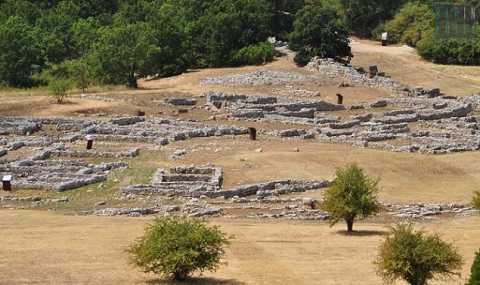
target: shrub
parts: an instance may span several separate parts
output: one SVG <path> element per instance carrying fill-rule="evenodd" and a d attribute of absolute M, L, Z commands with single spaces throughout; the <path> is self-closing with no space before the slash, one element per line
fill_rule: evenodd
<path fill-rule="evenodd" d="M 229 243 L 226 235 L 219 230 L 218 227 L 208 227 L 204 222 L 197 220 L 182 218 L 157 218 L 146 230 L 144 236 L 138 239 L 128 250 L 131 256 L 131 261 L 146 272 L 150 272 L 164 276 L 172 277 L 177 280 L 183 280 L 196 271 L 213 271 L 217 269 L 221 258 L 224 254 L 224 246 Z"/>
<path fill-rule="evenodd" d="M 448 64 L 476 65 L 480 64 L 480 40 L 472 39 L 437 39 L 432 36 L 425 39 L 423 39 L 417 44 L 417 48 L 420 55 L 426 59 L 433 61 L 435 63 Z"/>
<path fill-rule="evenodd" d="M 378 34 L 383 31 L 389 32 L 389 42 L 394 43 L 404 43 L 409 45 L 415 47 L 421 39 L 431 35 L 434 29 L 434 13 L 428 5 L 419 3 L 414 3 L 410 2 L 403 6 L 400 11 L 396 14 L 394 18 L 376 29 Z"/>
<path fill-rule="evenodd" d="M 410 284 L 415 285 L 425 285 L 428 281 L 437 277 L 450 278 L 459 274 L 454 272 L 462 268 L 463 261 L 457 250 L 452 244 L 442 241 L 438 235 L 428 235 L 421 231 L 415 231 L 412 225 L 403 224 L 394 227 L 389 235 L 380 247 L 379 253 L 375 263 L 377 267 L 378 274 L 387 282 L 392 282 L 399 279 L 403 279 Z"/>
<path fill-rule="evenodd" d="M 479 285 L 480 283 L 480 249 L 476 254 L 475 260 L 474 261 L 472 265 L 470 278 L 466 285 Z"/>
<path fill-rule="evenodd" d="M 51 79 L 49 83 L 48 88 L 58 104 L 63 104 L 65 99 L 68 95 L 68 89 L 69 91 L 71 85 L 70 81 L 69 81 L 65 79 Z"/>
<path fill-rule="evenodd" d="M 273 60 L 275 51 L 273 45 L 267 42 L 262 43 L 245 47 L 236 52 L 233 57 L 233 65 L 260 65 Z"/>
<path fill-rule="evenodd" d="M 480 210 L 480 191 L 478 191 L 474 193 L 474 198 L 473 196 L 472 203 L 473 207 L 479 210 Z"/>
<path fill-rule="evenodd" d="M 311 56 L 309 52 L 304 48 L 301 48 L 296 54 L 294 58 L 294 60 L 297 65 L 302 67 L 307 65 L 310 61 L 311 60 Z"/>
<path fill-rule="evenodd" d="M 331 225 L 338 223 L 342 218 L 347 224 L 348 232 L 352 232 L 355 219 L 359 217 L 364 218 L 377 213 L 381 208 L 376 196 L 378 191 L 378 181 L 366 176 L 358 166 L 353 164 L 336 171 L 336 177 L 329 189 L 325 193 L 323 202 L 321 208 L 329 213 Z"/>
<path fill-rule="evenodd" d="M 372 31 L 381 23 L 392 18 L 398 9 L 407 1 L 401 0 L 340 0 L 344 10 L 344 16 L 346 24 L 350 31 L 356 35 L 362 37 L 369 37 L 372 35 Z"/>
<path fill-rule="evenodd" d="M 317 56 L 324 58 L 338 58 L 351 56 L 351 49 L 349 45 L 348 32 L 340 20 L 336 10 L 330 7 L 324 7 L 316 5 L 309 5 L 302 9 L 296 14 L 296 18 L 294 24 L 294 30 L 290 36 L 290 46 L 293 50 L 301 53 L 297 59 L 297 64 L 304 65 L 307 57 L 311 58 Z"/>

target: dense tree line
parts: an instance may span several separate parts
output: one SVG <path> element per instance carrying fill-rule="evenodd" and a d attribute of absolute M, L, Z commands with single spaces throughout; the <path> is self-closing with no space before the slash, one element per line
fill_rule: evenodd
<path fill-rule="evenodd" d="M 100 1 L 96 0 L 64 0 L 60 1 L 4 0 L 0 2 L 0 84 L 18 87 L 27 87 L 48 82 L 53 77 L 69 77 L 79 72 L 63 72 L 74 66 L 86 66 L 90 75 L 101 83 L 125 83 L 132 87 L 136 87 L 136 79 L 142 76 L 152 75 L 165 76 L 177 74 L 193 67 L 212 67 L 255 63 L 259 63 L 272 58 L 273 47 L 264 44 L 269 36 L 285 37 L 292 29 L 294 14 L 303 5 L 303 1 L 295 0 L 137 0 L 133 1 L 119 0 Z"/>
<path fill-rule="evenodd" d="M 270 35 L 282 40 L 290 40 L 292 48 L 298 52 L 297 63 L 306 64 L 312 56 L 335 57 L 345 57 L 350 55 L 348 38 L 350 34 L 362 37 L 374 37 L 385 31 L 389 32 L 393 42 L 403 42 L 418 48 L 421 55 L 436 62 L 447 63 L 480 64 L 480 40 L 438 40 L 434 38 L 433 27 L 434 16 L 430 1 L 424 0 L 188 0 L 36 0 L 0 0 L 0 85 L 27 87 L 48 83 L 53 80 L 67 80 L 83 90 L 93 81 L 102 84 L 126 84 L 131 87 L 136 87 L 138 78 L 148 76 L 168 76 L 178 74 L 190 68 L 233 66 L 247 64 L 262 64 L 273 58 L 273 46 L 266 41 Z M 465 0 L 467 4 L 476 4 L 475 0 Z"/>

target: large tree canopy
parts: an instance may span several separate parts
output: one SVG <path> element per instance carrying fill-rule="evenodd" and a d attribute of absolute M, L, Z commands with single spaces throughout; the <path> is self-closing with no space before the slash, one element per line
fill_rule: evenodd
<path fill-rule="evenodd" d="M 7 21 L 0 25 L 0 82 L 15 87 L 29 87 L 34 83 L 31 77 L 35 70 L 39 68 L 42 64 L 42 55 L 40 47 L 37 44 L 31 27 L 20 17 L 10 17 Z"/>
<path fill-rule="evenodd" d="M 296 62 L 301 65 L 306 64 L 312 56 L 317 56 L 331 58 L 351 56 L 351 49 L 349 45 L 348 32 L 343 25 L 336 11 L 330 7 L 314 6 L 307 6 L 297 13 L 294 25 L 294 30 L 290 37 L 290 47 L 300 54 L 296 58 Z"/>

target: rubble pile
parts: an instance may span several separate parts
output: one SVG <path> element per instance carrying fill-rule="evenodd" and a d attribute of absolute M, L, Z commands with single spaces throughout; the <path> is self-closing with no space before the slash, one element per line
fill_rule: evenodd
<path fill-rule="evenodd" d="M 308 77 L 299 73 L 269 70 L 259 70 L 251 72 L 240 74 L 230 75 L 218 77 L 209 77 L 201 80 L 201 84 L 206 85 L 276 85 L 283 84 L 291 82 L 297 82 L 311 80 L 314 78 L 312 77 Z"/>
<path fill-rule="evenodd" d="M 457 204 L 439 204 L 417 203 L 418 204 L 396 205 L 386 205 L 386 209 L 390 215 L 399 218 L 404 218 L 413 219 L 424 218 L 448 214 L 457 215 L 467 215 L 479 212 L 470 206 Z"/>

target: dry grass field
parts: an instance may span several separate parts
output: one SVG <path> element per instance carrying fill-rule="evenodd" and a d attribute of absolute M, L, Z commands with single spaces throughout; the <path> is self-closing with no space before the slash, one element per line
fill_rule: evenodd
<path fill-rule="evenodd" d="M 145 225 L 151 219 L 145 218 L 111 218 L 67 216 L 46 212 L 10 210 L 0 210 L 0 223 L 2 242 L 0 249 L 0 284 L 174 284 L 139 272 L 128 263 L 125 250 L 132 241 L 141 234 Z M 232 220 L 224 218 L 210 221 L 235 237 L 227 252 L 226 260 L 228 264 L 223 266 L 215 273 L 209 273 L 189 284 L 223 284 L 227 285 L 248 284 L 336 284 L 340 285 L 371 284 L 383 284 L 376 275 L 372 264 L 378 246 L 388 229 L 387 225 L 364 223 L 358 225 L 359 232 L 353 236 L 346 236 L 343 232 L 343 225 L 330 228 L 325 224 L 301 222 L 266 222 L 251 220 Z M 446 240 L 455 242 L 466 261 L 463 272 L 462 278 L 432 284 L 462 284 L 473 258 L 473 253 L 478 247 L 480 232 L 480 217 L 471 217 L 417 224 L 417 226 L 430 232 L 437 232 Z"/>
<path fill-rule="evenodd" d="M 473 192 L 480 189 L 480 152 L 459 153 L 439 156 L 403 153 L 357 148 L 347 145 L 304 140 L 282 140 L 261 135 L 258 141 L 251 141 L 244 137 L 205 138 L 179 142 L 157 150 L 142 150 L 140 156 L 129 160 L 130 169 L 111 173 L 104 189 L 99 189 L 97 184 L 62 193 L 47 191 L 19 191 L 14 194 L 21 196 L 38 195 L 52 197 L 67 196 L 72 200 L 68 205 L 53 207 L 58 211 L 6 209 L 0 210 L 0 284 L 174 284 L 140 272 L 129 264 L 125 250 L 141 233 L 151 218 L 110 218 L 73 215 L 81 210 L 90 209 L 99 201 L 108 201 L 107 206 L 129 207 L 128 201 L 111 201 L 121 186 L 147 182 L 157 168 L 180 165 L 212 163 L 223 168 L 225 175 L 225 187 L 283 178 L 312 179 L 332 179 L 336 168 L 349 163 L 358 163 L 369 175 L 381 178 L 380 200 L 389 203 L 436 202 L 443 203 L 469 203 Z M 240 284 L 318 284 L 359 285 L 382 284 L 372 265 L 379 244 L 388 230 L 390 220 L 374 219 L 358 224 L 359 232 L 352 236 L 345 236 L 342 224 L 331 228 L 324 222 L 294 222 L 282 220 L 261 220 L 224 217 L 210 220 L 235 238 L 227 252 L 227 264 L 218 271 L 195 279 L 191 284 L 235 285 Z M 296 67 L 289 58 L 284 57 L 264 66 L 198 70 L 175 77 L 141 82 L 139 91 L 116 89 L 108 91 L 99 90 L 96 95 L 116 99 L 111 101 L 84 99 L 75 94 L 63 105 L 52 104 L 52 100 L 43 92 L 11 91 L 0 93 L 0 115 L 17 116 L 65 116 L 132 115 L 138 110 L 145 110 L 148 116 L 173 116 L 184 119 L 195 119 L 203 122 L 254 126 L 266 130 L 291 128 L 296 126 L 278 123 L 229 121 L 211 118 L 212 114 L 201 108 L 191 109 L 187 114 L 176 114 L 178 108 L 153 103 L 171 97 L 197 97 L 201 106 L 204 99 L 196 96 L 210 90 L 255 94 L 273 94 L 273 86 L 203 86 L 199 81 L 205 77 L 246 72 L 262 69 L 282 70 L 307 74 L 305 70 Z M 449 95 L 463 95 L 480 91 L 480 67 L 445 67 L 424 62 L 407 47 L 382 48 L 371 42 L 355 40 L 353 44 L 354 64 L 366 67 L 375 64 L 394 78 L 409 84 L 440 88 Z M 474 253 L 480 246 L 480 216 L 429 219 L 416 226 L 430 232 L 439 233 L 445 240 L 455 242 L 466 261 L 461 278 L 431 284 L 464 284 Z M 341 88 L 346 104 L 370 102 L 387 95 L 386 91 L 361 87 Z M 319 100 L 334 102 L 339 89 L 337 81 L 300 83 L 299 88 L 320 93 Z M 189 152 L 179 162 L 167 158 L 177 149 L 185 149 Z M 320 194 L 312 192 L 309 197 L 320 198 Z M 105 148 L 128 147 L 116 144 Z M 344 112 L 335 115 L 346 116 L 352 113 Z"/>

